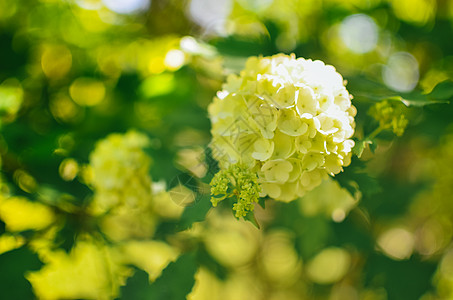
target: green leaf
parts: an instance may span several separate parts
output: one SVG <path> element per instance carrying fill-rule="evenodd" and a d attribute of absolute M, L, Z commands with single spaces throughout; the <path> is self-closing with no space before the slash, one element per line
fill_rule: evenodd
<path fill-rule="evenodd" d="M 221 280 L 225 280 L 228 274 L 228 269 L 219 263 L 216 259 L 212 257 L 206 249 L 206 247 L 204 244 L 200 243 L 197 253 L 197 260 L 199 264 L 205 267 L 214 274 Z"/>
<path fill-rule="evenodd" d="M 373 140 L 369 140 L 369 144 L 368 142 L 371 152 L 374 154 L 377 147 L 377 143 Z"/>
<path fill-rule="evenodd" d="M 427 260 L 423 261 L 414 257 L 406 261 L 395 261 L 380 254 L 373 254 L 367 259 L 365 267 L 367 271 L 365 279 L 365 283 L 367 287 L 376 288 L 384 288 L 387 293 L 387 300 L 398 300 L 402 299 L 409 300 L 414 300 L 418 299 L 431 288 L 431 283 L 432 277 L 436 269 L 436 264 Z"/>
<path fill-rule="evenodd" d="M 260 197 L 258 203 L 264 210 L 265 208 L 265 198 L 261 197 L 261 199 Z"/>
<path fill-rule="evenodd" d="M 205 177 L 206 182 L 210 182 L 212 178 L 220 169 L 217 161 L 213 156 L 212 150 L 210 147 L 206 147 L 204 151 L 205 157 L 205 162 L 208 169 L 207 171 L 206 178 Z"/>
<path fill-rule="evenodd" d="M 355 97 L 356 101 L 364 100 L 379 101 L 389 100 L 398 101 L 409 107 L 421 107 L 433 104 L 444 104 L 449 103 L 449 99 L 453 98 L 453 82 L 447 81 L 440 83 L 434 88 L 432 92 L 428 94 L 424 94 L 419 91 L 415 91 L 408 93 L 400 93 L 393 91 L 382 84 L 362 77 L 351 78 L 348 88 L 351 93 Z"/>
<path fill-rule="evenodd" d="M 57 233 L 57 243 L 59 247 L 60 248 L 64 250 L 68 253 L 69 253 L 74 246 L 78 232 L 77 225 L 73 218 L 73 217 L 68 215 L 65 220 L 65 223 L 61 230 Z"/>
<path fill-rule="evenodd" d="M 1 219 L 0 222 L 0 235 L 4 233 L 6 229 L 5 228 L 5 224 Z"/>
<path fill-rule="evenodd" d="M 450 101 L 431 99 L 426 96 L 428 95 L 418 94 L 414 92 L 410 94 L 405 94 L 386 97 L 378 100 L 390 100 L 402 102 L 405 106 L 410 107 L 422 107 L 427 105 L 436 104 L 448 104 L 449 102 Z"/>
<path fill-rule="evenodd" d="M 446 100 L 453 98 L 453 81 L 448 80 L 440 83 L 436 85 L 433 89 L 428 95 L 429 97 L 433 99 Z"/>
<path fill-rule="evenodd" d="M 180 256 L 177 261 L 170 263 L 163 271 L 160 277 L 155 280 L 151 285 L 149 282 L 149 275 L 144 271 L 137 269 L 132 277 L 128 279 L 126 286 L 121 288 L 121 295 L 120 299 L 147 300 L 181 300 L 186 299 L 186 295 L 190 293 L 195 282 L 194 276 L 197 270 L 195 255 L 191 253 L 187 253 Z"/>
<path fill-rule="evenodd" d="M 331 236 L 333 240 L 333 244 L 339 247 L 341 247 L 346 244 L 351 245 L 356 249 L 360 250 L 362 253 L 373 252 L 376 246 L 373 238 L 372 229 L 368 213 L 363 209 L 357 206 L 352 210 L 351 210 L 347 218 L 342 222 L 332 224 L 333 233 Z"/>
<path fill-rule="evenodd" d="M 244 219 L 250 222 L 256 227 L 259 229 L 260 229 L 260 225 L 259 225 L 258 221 L 257 221 L 253 211 L 251 211 L 247 213 L 244 217 Z"/>
<path fill-rule="evenodd" d="M 167 235 L 173 234 L 177 232 L 185 230 L 191 227 L 193 223 L 198 222 L 204 221 L 207 213 L 211 209 L 212 205 L 210 201 L 210 195 L 206 194 L 197 194 L 197 198 L 195 200 L 191 205 L 186 207 L 182 214 L 181 218 L 177 221 L 171 221 L 161 222 L 156 230 L 154 237 L 158 239 L 165 239 Z"/>
<path fill-rule="evenodd" d="M 380 179 L 381 192 L 365 198 L 361 201 L 360 205 L 374 218 L 379 218 L 383 217 L 388 218 L 397 218 L 407 212 L 413 200 L 420 191 L 425 190 L 428 184 L 419 182 L 415 183 L 407 183 L 403 185 L 397 181 L 395 177 L 386 176 Z"/>
<path fill-rule="evenodd" d="M 152 299 L 149 297 L 150 289 L 149 277 L 148 273 L 140 269 L 135 269 L 134 275 L 128 279 L 126 285 L 121 288 L 121 295 L 120 299 L 134 299 L 138 300 L 143 299 Z"/>
<path fill-rule="evenodd" d="M 295 229 L 298 234 L 296 241 L 297 249 L 304 260 L 308 260 L 326 246 L 332 233 L 331 230 L 330 221 L 323 216 L 315 216 L 307 217 L 301 216 L 294 225 L 296 225 Z"/>
<path fill-rule="evenodd" d="M 198 194 L 196 199 L 193 205 L 186 207 L 181 217 L 178 228 L 180 230 L 184 230 L 191 227 L 194 222 L 200 222 L 204 220 L 207 213 L 212 206 L 210 200 L 210 194 Z"/>
<path fill-rule="evenodd" d="M 224 38 L 215 39 L 211 41 L 212 45 L 216 48 L 219 53 L 225 56 L 240 56 L 244 57 L 263 54 L 264 55 L 272 55 L 274 50 L 272 46 L 268 37 L 264 36 L 257 38 L 252 39 L 249 37 L 247 38 L 239 36 L 228 36 L 230 37 Z M 235 68 L 238 72 L 244 67 L 242 66 Z M 230 68 L 233 66 L 229 65 L 228 67 Z"/>
<path fill-rule="evenodd" d="M 373 141 L 366 139 L 365 140 L 357 141 L 356 141 L 355 145 L 352 150 L 355 155 L 360 158 L 362 156 L 363 152 L 366 148 L 367 145 L 370 145 L 370 150 L 372 145 L 374 144 Z M 373 152 L 376 147 L 375 145 L 373 148 Z"/>
<path fill-rule="evenodd" d="M 343 187 L 349 191 L 353 197 L 359 190 L 363 195 L 370 196 L 380 192 L 381 189 L 377 180 L 369 175 L 366 171 L 366 167 L 364 162 L 355 157 L 353 157 L 350 165 L 341 173 L 335 176 L 335 178 L 339 183 Z"/>
<path fill-rule="evenodd" d="M 42 264 L 36 254 L 26 247 L 25 246 L 5 253 L 0 255 L 0 264 L 1 268 L 0 277 L 0 283 L 1 299 L 35 299 L 31 285 L 24 276 L 24 272 L 41 269 Z"/>

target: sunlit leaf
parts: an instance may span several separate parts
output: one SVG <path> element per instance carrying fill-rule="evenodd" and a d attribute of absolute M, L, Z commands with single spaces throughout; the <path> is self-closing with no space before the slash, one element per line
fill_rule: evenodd
<path fill-rule="evenodd" d="M 360 158 L 362 155 L 364 150 L 365 150 L 368 145 L 370 146 L 370 151 L 371 149 L 373 153 L 377 145 L 376 143 L 370 140 L 366 139 L 365 140 L 357 141 L 356 141 L 355 145 L 352 150 L 355 155 Z"/>

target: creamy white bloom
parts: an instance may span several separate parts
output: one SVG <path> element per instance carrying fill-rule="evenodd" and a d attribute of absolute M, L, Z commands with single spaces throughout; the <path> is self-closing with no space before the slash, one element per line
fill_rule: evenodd
<path fill-rule="evenodd" d="M 277 200 L 291 201 L 319 185 L 324 177 L 338 175 L 350 162 L 351 152 L 354 142 L 350 139 L 354 133 L 356 108 L 351 104 L 351 96 L 345 87 L 343 78 L 332 66 L 326 65 L 321 61 L 315 61 L 280 54 L 269 57 L 252 57 L 247 60 L 245 69 L 239 75 L 230 75 L 223 87 L 208 109 L 212 125 L 211 131 L 213 138 L 211 145 L 215 157 L 223 169 L 232 164 L 240 162 L 245 164 L 258 174 L 262 190 L 261 196 L 269 196 Z"/>
<path fill-rule="evenodd" d="M 88 174 L 88 180 L 96 192 L 93 203 L 96 211 L 104 212 L 113 208 L 125 207 L 136 208 L 141 207 L 145 203 L 150 203 L 152 198 L 151 179 L 149 175 L 149 170 L 151 159 L 143 150 L 149 143 L 148 138 L 144 135 L 135 131 L 130 131 L 125 134 L 112 134 L 97 143 L 95 149 L 90 155 L 90 164 L 87 170 Z"/>

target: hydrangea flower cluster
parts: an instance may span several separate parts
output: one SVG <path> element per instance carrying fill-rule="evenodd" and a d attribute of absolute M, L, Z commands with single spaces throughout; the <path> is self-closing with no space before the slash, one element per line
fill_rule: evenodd
<path fill-rule="evenodd" d="M 93 200 L 89 208 L 89 213 L 101 217 L 101 229 L 111 240 L 118 241 L 129 240 L 135 238 L 148 238 L 152 236 L 159 219 L 172 219 L 179 218 L 184 208 L 173 202 L 171 196 L 158 185 L 154 185 L 149 174 L 150 170 L 151 159 L 144 150 L 150 142 L 146 135 L 134 131 L 130 131 L 124 134 L 111 134 L 98 142 L 94 150 L 90 155 L 90 165 L 86 166 L 85 180 L 94 190 Z"/>
<path fill-rule="evenodd" d="M 149 170 L 151 159 L 143 150 L 149 143 L 148 138 L 144 135 L 134 131 L 130 131 L 125 134 L 112 134 L 97 143 L 95 150 L 90 155 L 90 162 L 88 180 L 91 184 L 96 192 L 94 202 L 96 210 L 105 211 L 122 206 L 126 206 L 130 208 L 142 206 L 143 203 L 149 203 L 152 196 L 152 182 L 149 174 Z"/>
<path fill-rule="evenodd" d="M 258 175 L 262 191 L 260 196 L 266 196 L 283 201 L 292 201 L 320 184 L 327 174 L 334 176 L 350 163 L 351 152 L 354 142 L 350 139 L 354 133 L 356 108 L 351 104 L 351 97 L 344 85 L 343 77 L 332 66 L 326 65 L 321 61 L 315 61 L 280 54 L 270 57 L 252 57 L 248 59 L 245 69 L 238 75 L 230 75 L 226 83 L 210 105 L 208 110 L 212 125 L 211 133 L 213 137 L 211 145 L 213 155 L 223 170 L 232 164 L 239 163 L 244 164 Z"/>

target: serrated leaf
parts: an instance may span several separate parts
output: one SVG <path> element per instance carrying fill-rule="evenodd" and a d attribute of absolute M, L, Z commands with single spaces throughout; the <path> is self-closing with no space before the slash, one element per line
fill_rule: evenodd
<path fill-rule="evenodd" d="M 31 284 L 26 279 L 23 274 L 29 271 L 41 269 L 42 264 L 37 255 L 30 250 L 26 246 L 4 253 L 0 255 L 0 264 L 1 268 L 0 277 L 0 283 L 1 299 L 33 299 L 35 298 L 33 293 Z"/>
<path fill-rule="evenodd" d="M 194 276 L 197 270 L 195 255 L 191 253 L 180 255 L 177 261 L 170 263 L 163 271 L 160 277 L 158 277 L 151 285 L 149 282 L 149 275 L 144 271 L 137 269 L 132 277 L 128 279 L 126 286 L 121 288 L 121 295 L 120 299 L 149 300 L 183 300 L 191 291 L 195 282 Z"/>

